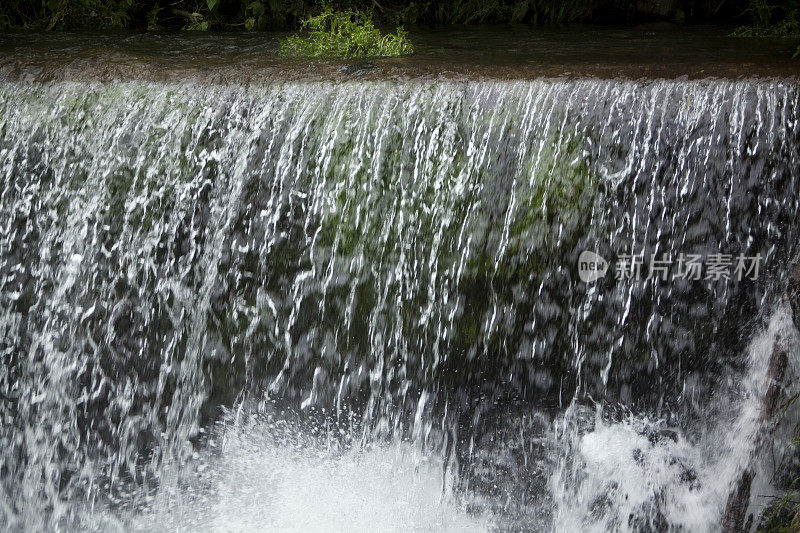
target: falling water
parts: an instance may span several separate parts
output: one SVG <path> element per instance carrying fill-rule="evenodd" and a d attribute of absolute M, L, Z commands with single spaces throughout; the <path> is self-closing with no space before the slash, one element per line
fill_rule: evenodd
<path fill-rule="evenodd" d="M 244 86 L 129 82 L 4 82 L 0 87 L 0 491 L 0 523 L 13 529 L 360 530 L 716 530 L 739 471 L 760 458 L 758 404 L 774 339 L 788 339 L 791 375 L 798 361 L 792 313 L 781 299 L 797 248 L 800 199 L 800 86 L 789 80 L 624 81 L 539 79 L 527 81 L 386 81 L 281 83 Z M 760 271 L 695 281 L 673 277 L 680 254 L 717 255 L 760 257 Z M 608 261 L 608 274 L 593 283 L 580 281 L 577 258 L 588 249 Z M 759 515 L 772 482 L 764 465 L 751 498 L 751 514 Z M 643 253 L 642 276 L 615 276 L 620 259 Z M 669 277 L 648 276 L 650 264 L 670 258 Z"/>

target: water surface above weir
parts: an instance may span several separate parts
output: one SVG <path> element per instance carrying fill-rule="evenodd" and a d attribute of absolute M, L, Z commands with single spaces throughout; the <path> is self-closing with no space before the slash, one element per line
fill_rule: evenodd
<path fill-rule="evenodd" d="M 729 37 L 730 28 L 646 25 L 630 28 L 571 27 L 567 30 L 522 27 L 466 27 L 454 29 L 412 29 L 411 38 L 417 48 L 413 55 L 396 58 L 333 60 L 283 59 L 275 54 L 283 33 L 94 34 L 90 33 L 0 34 L 0 78 L 45 81 L 57 79 L 146 79 L 154 81 L 201 81 L 239 83 L 326 78 L 330 79 L 489 78 L 520 79 L 539 77 L 623 77 L 636 78 L 775 77 L 796 76 L 800 71 L 799 62 L 791 58 L 796 43 L 791 40 L 737 39 Z"/>

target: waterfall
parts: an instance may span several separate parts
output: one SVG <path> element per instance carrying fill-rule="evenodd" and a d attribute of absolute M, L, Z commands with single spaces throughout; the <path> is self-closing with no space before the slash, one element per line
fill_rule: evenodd
<path fill-rule="evenodd" d="M 168 529 L 399 530 L 716 530 L 728 495 L 746 461 L 759 461 L 757 403 L 775 336 L 789 339 L 789 375 L 798 361 L 792 314 L 781 300 L 800 239 L 800 86 L 793 80 L 656 81 L 539 79 L 523 81 L 380 81 L 271 83 L 242 86 L 194 83 L 2 82 L 0 95 L 0 523 L 13 529 Z M 588 284 L 581 279 L 585 251 L 606 271 Z M 698 280 L 680 273 L 691 257 L 703 268 Z M 766 465 L 754 483 L 769 493 Z M 752 497 L 750 515 L 766 504 Z"/>

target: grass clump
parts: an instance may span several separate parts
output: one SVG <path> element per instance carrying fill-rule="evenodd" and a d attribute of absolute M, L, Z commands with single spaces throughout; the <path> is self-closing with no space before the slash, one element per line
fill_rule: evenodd
<path fill-rule="evenodd" d="M 327 7 L 321 14 L 301 21 L 300 26 L 301 32 L 284 39 L 277 53 L 282 56 L 325 57 L 358 57 L 397 56 L 412 53 L 413 47 L 407 38 L 407 34 L 402 27 L 398 27 L 395 34 L 384 35 L 374 25 L 371 15 L 364 11 L 353 11 L 335 12 Z"/>

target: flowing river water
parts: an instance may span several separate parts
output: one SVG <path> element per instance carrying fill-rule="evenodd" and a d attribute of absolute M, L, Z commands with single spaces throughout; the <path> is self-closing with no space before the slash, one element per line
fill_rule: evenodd
<path fill-rule="evenodd" d="M 800 360 L 791 303 L 784 296 L 800 243 L 800 83 L 774 49 L 685 34 L 660 36 L 646 30 L 514 40 L 434 32 L 423 38 L 420 54 L 409 59 L 332 62 L 274 60 L 274 39 L 238 36 L 3 36 L 0 47 L 0 524 L 12 530 L 203 531 L 717 531 L 742 470 L 756 472 L 746 505 L 752 528 L 778 491 L 776 478 L 793 458 L 788 436 L 765 428 L 761 402 L 772 376 L 769 360 L 778 338 L 788 351 L 784 396 L 795 393 Z M 605 275 L 586 283 L 580 263 L 586 250 L 608 265 Z M 646 51 L 667 42 L 664 62 L 644 71 Z M 495 60 L 508 49 L 519 50 L 515 60 Z M 692 257 L 702 271 L 686 275 Z M 626 61 L 624 50 L 645 49 Z"/>

